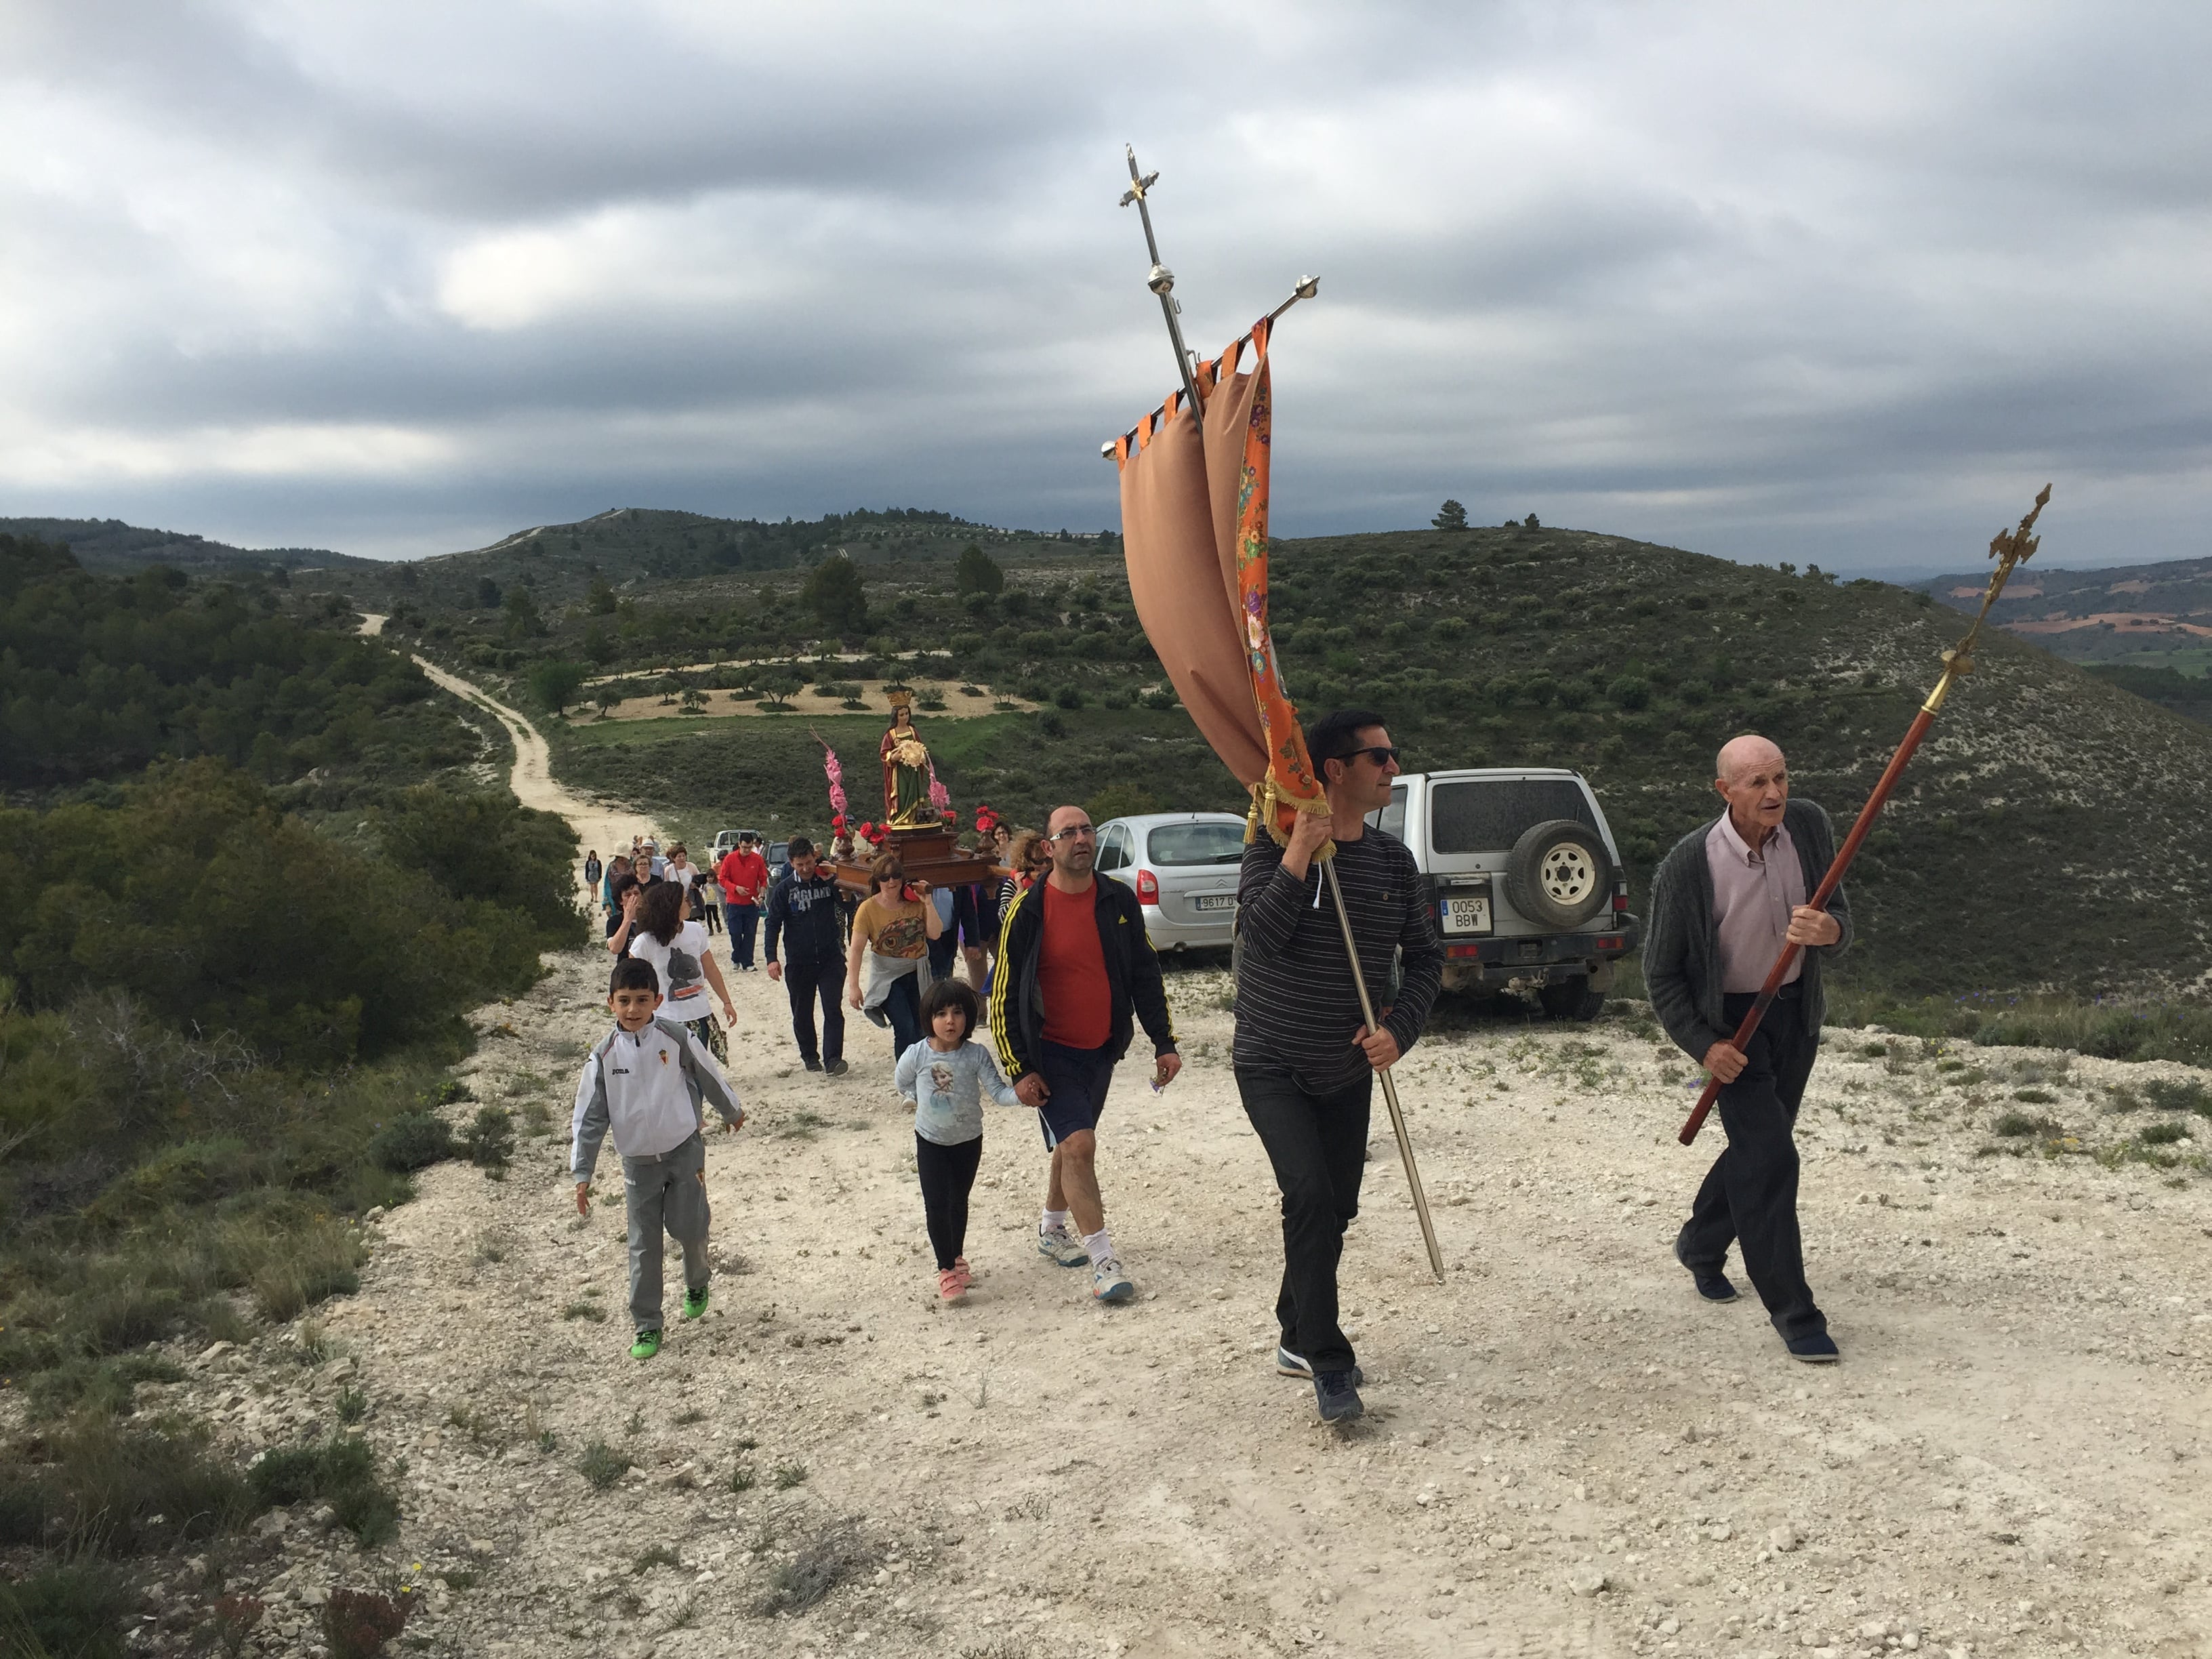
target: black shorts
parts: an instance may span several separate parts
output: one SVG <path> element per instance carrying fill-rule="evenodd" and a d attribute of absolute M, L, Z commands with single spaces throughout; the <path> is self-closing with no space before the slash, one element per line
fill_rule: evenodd
<path fill-rule="evenodd" d="M 1114 1063 L 1107 1048 L 1081 1049 L 1070 1048 L 1045 1041 L 1036 1069 L 1050 1094 L 1039 1114 L 1046 1146 L 1052 1148 L 1077 1131 L 1096 1130 L 1112 1079 Z"/>

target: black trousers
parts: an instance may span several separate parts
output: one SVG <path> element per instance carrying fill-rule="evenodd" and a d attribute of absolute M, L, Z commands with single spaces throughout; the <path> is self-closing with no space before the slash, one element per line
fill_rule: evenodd
<path fill-rule="evenodd" d="M 1268 1155 L 1281 1195 L 1285 1266 L 1277 1306 L 1282 1346 L 1305 1358 L 1316 1372 L 1348 1370 L 1355 1364 L 1352 1349 L 1339 1322 L 1338 1269 L 1346 1228 L 1357 1213 L 1368 1134 L 1373 1078 L 1370 1071 L 1352 1085 L 1326 1095 L 1310 1092 L 1288 1072 L 1238 1066 L 1235 1073 L 1243 1104 Z"/>
<path fill-rule="evenodd" d="M 969 1195 L 978 1171 L 983 1143 L 981 1136 L 958 1145 L 943 1146 L 915 1134 L 917 1170 L 923 1199 L 927 1231 L 939 1270 L 950 1269 L 964 1253 L 964 1237 L 968 1220 Z"/>
<path fill-rule="evenodd" d="M 1777 1329 L 1785 1340 L 1826 1332 L 1826 1322 L 1806 1281 L 1797 1207 L 1800 1164 L 1793 1127 L 1818 1051 L 1819 1031 L 1806 1030 L 1803 1002 L 1786 986 L 1750 1041 L 1744 1071 L 1718 1095 L 1717 1105 L 1728 1144 L 1710 1169 L 1676 1243 L 1679 1258 L 1693 1269 L 1719 1270 L 1732 1242 L 1740 1246 L 1745 1269 Z M 1756 1000 L 1749 993 L 1724 997 L 1723 1013 L 1732 1029 Z"/>
<path fill-rule="evenodd" d="M 844 1036 L 844 1015 L 841 1000 L 844 983 L 844 965 L 841 961 L 827 960 L 818 962 L 789 961 L 783 964 L 783 980 L 790 1002 L 793 1034 L 804 1060 L 833 1061 L 842 1058 Z M 821 1050 L 817 1054 L 814 1008 L 817 1000 L 821 1008 Z"/>

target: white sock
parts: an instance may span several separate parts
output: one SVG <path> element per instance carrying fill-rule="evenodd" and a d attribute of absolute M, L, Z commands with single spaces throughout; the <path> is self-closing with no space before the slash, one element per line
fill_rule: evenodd
<path fill-rule="evenodd" d="M 1042 1209 L 1038 1230 L 1042 1233 L 1066 1227 L 1069 1220 L 1069 1212 L 1065 1210 L 1056 1211 Z"/>
<path fill-rule="evenodd" d="M 1095 1268 L 1115 1256 L 1115 1253 L 1109 1231 L 1103 1226 L 1097 1232 L 1084 1236 L 1082 1242 Z"/>

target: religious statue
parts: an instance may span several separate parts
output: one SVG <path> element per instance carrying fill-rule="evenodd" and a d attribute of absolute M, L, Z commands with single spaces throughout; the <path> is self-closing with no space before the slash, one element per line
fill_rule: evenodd
<path fill-rule="evenodd" d="M 902 701 L 892 705 L 892 722 L 878 747 L 884 771 L 885 829 L 911 829 L 933 825 L 937 817 L 929 798 L 929 755 L 911 725 L 909 706 Z"/>

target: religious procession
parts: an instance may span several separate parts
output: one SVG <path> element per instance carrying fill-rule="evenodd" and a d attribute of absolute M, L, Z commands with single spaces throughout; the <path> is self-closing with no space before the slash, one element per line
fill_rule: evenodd
<path fill-rule="evenodd" d="M 722 1070 L 730 1055 L 707 991 L 736 1019 L 699 920 L 719 894 L 737 968 L 751 971 L 756 920 L 765 919 L 764 963 L 789 991 L 793 1036 L 806 1070 L 845 1076 L 848 1012 L 889 1031 L 894 1086 L 915 1110 L 915 1164 L 941 1303 L 963 1303 L 975 1281 L 965 1249 L 988 1104 L 1035 1114 L 1042 1142 L 1035 1250 L 1048 1264 L 1087 1270 L 1091 1299 L 1114 1307 L 1139 1294 L 1107 1219 L 1098 1152 L 1116 1070 L 1142 1032 L 1158 1096 L 1183 1068 L 1153 939 L 1162 914 L 1100 868 L 1098 828 L 1082 805 L 1058 805 L 1041 829 L 1017 831 L 981 805 L 969 833 L 902 696 L 879 742 L 880 816 L 854 822 L 842 759 L 822 740 L 830 837 L 781 842 L 773 872 L 750 833 L 695 887 L 679 847 L 669 872 L 649 847 L 605 880 L 616 1030 L 592 1051 L 576 1094 L 573 1164 L 581 1215 L 600 1145 L 612 1129 L 629 1181 L 634 1358 L 659 1352 L 663 1231 L 684 1251 L 686 1320 L 704 1315 L 709 1275 L 698 1136 L 680 1132 L 710 1104 L 733 1131 L 744 1118 Z M 1448 1272 L 1393 1070 L 1419 1042 L 1442 988 L 1480 947 L 1455 943 L 1455 901 L 1385 824 L 1405 770 L 1383 715 L 1354 705 L 1302 716 L 1277 659 L 1269 610 L 1272 350 L 1284 314 L 1319 293 L 1314 276 L 1212 358 L 1189 351 L 1150 219 L 1152 186 L 1130 151 L 1127 168 L 1181 385 L 1102 452 L 1118 467 L 1127 574 L 1137 614 L 1183 708 L 1249 799 L 1233 901 L 1235 1088 L 1278 1188 L 1282 1262 L 1273 1315 L 1275 1370 L 1311 1384 L 1318 1421 L 1340 1425 L 1362 1417 L 1364 1372 L 1341 1316 L 1344 1239 L 1359 1208 L 1378 1089 L 1431 1273 Z M 1665 1247 L 1704 1303 L 1744 1299 L 1727 1268 L 1732 1250 L 1788 1361 L 1828 1366 L 1844 1357 L 1806 1274 L 1795 1127 L 1820 1051 L 1826 969 L 1855 939 L 1844 877 L 1958 682 L 2013 571 L 2034 553 L 2047 485 L 2014 529 L 1996 535 L 1980 607 L 1844 836 L 1825 806 L 1793 792 L 1788 757 L 1759 732 L 1728 736 L 1711 763 L 1716 816 L 1685 830 L 1656 866 L 1642 925 L 1643 980 L 1663 1033 L 1706 1077 L 1677 1139 L 1688 1147 L 1717 1109 L 1726 1145 L 1682 1194 L 1683 1218 Z M 1607 849 L 1553 840 L 1507 889 L 1522 910 L 1606 896 L 1619 880 Z M 616 1066 L 627 1044 L 661 1045 L 659 1067 Z M 1625 953 L 1638 919 L 1612 913 L 1605 949 Z M 632 1157 L 651 1114 L 669 1147 Z"/>

